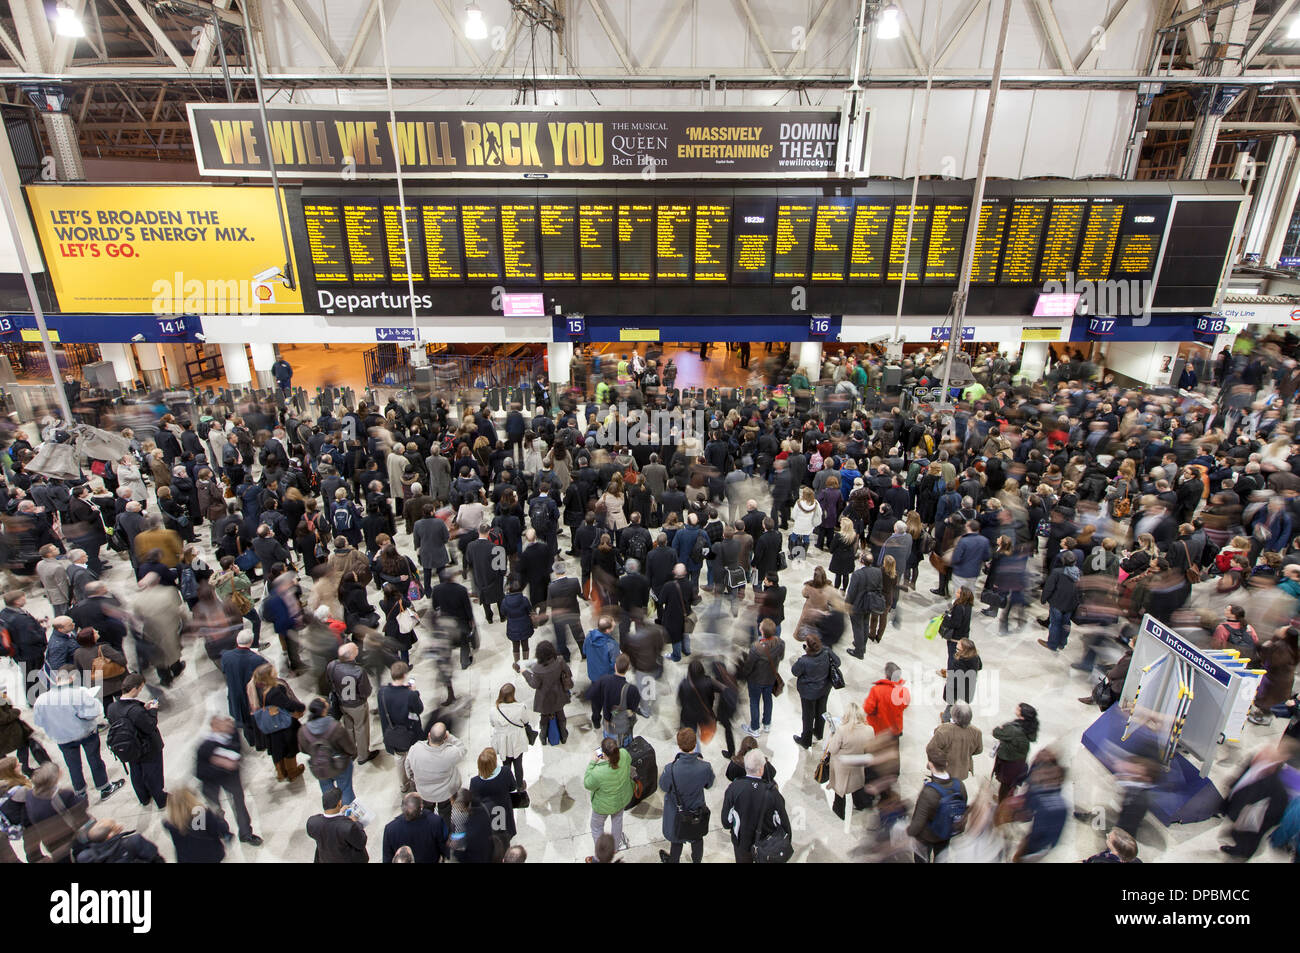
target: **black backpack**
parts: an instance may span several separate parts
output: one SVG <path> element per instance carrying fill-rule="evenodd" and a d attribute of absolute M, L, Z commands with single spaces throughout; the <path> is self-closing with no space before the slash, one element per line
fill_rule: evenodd
<path fill-rule="evenodd" d="M 117 758 L 125 763 L 140 760 L 145 754 L 143 740 L 132 722 L 123 715 L 114 720 L 110 721 L 106 737 L 108 748 Z"/>
<path fill-rule="evenodd" d="M 545 504 L 545 498 L 539 497 L 533 501 L 530 510 L 530 518 L 531 526 L 539 536 L 545 536 L 549 534 L 552 528 L 552 522 L 550 510 Z"/>
<path fill-rule="evenodd" d="M 707 549 L 706 543 L 707 535 L 703 532 L 699 532 L 696 536 L 689 555 L 690 562 L 697 565 L 701 565 L 706 557 Z"/>
<path fill-rule="evenodd" d="M 644 560 L 647 552 L 645 542 L 644 535 L 640 533 L 636 533 L 629 538 L 627 548 L 627 557 L 639 561 Z"/>

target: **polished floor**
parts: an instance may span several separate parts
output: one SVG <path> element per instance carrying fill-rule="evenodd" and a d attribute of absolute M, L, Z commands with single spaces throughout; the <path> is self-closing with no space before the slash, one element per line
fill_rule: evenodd
<path fill-rule="evenodd" d="M 1100 766 L 1079 744 L 1080 735 L 1098 712 L 1075 701 L 1089 689 L 1089 677 L 1068 667 L 1079 655 L 1078 639 L 1058 658 L 1034 642 L 1044 630 L 1031 623 L 1022 631 L 999 637 L 995 623 L 976 612 L 973 635 L 984 661 L 975 707 L 975 724 L 984 731 L 987 750 L 992 728 L 1012 717 L 1016 704 L 1024 700 L 1038 707 L 1043 726 L 1038 745 L 1051 745 L 1067 760 L 1081 806 L 1106 802 L 1112 789 Z M 922 638 L 926 621 L 943 610 L 943 601 L 927 592 L 934 584 L 933 570 L 925 566 L 916 592 L 903 597 L 900 627 L 889 627 L 881 644 L 868 646 L 865 661 L 843 658 L 847 687 L 832 694 L 829 713 L 838 717 L 846 705 L 859 704 L 888 661 L 899 663 L 913 694 L 902 741 L 901 793 L 911 801 L 925 778 L 924 745 L 940 716 L 944 646 Z M 575 698 L 568 708 L 571 737 L 564 747 L 533 747 L 524 758 L 532 808 L 518 812 L 518 842 L 527 848 L 530 861 L 575 862 L 592 853 L 588 795 L 582 784 L 583 769 L 600 742 L 589 721 L 589 705 Z M 797 862 L 862 860 L 865 842 L 874 837 L 875 814 L 851 812 L 844 822 L 831 814 L 829 793 L 811 778 L 820 752 L 800 750 L 791 737 L 800 724 L 798 702 L 791 690 L 776 700 L 772 731 L 760 743 L 774 766 L 792 818 Z M 259 849 L 232 842 L 227 861 L 309 861 L 314 848 L 302 825 L 319 807 L 319 790 L 309 773 L 295 784 L 277 783 L 268 756 L 251 752 L 243 775 L 256 830 L 267 842 Z M 226 710 L 225 684 L 198 644 L 187 644 L 188 669 L 169 691 L 150 687 L 161 702 L 168 786 L 174 789 L 192 778 L 193 752 L 211 713 Z M 531 692 L 513 670 L 503 624 L 481 625 L 483 644 L 471 669 L 455 674 L 456 692 L 474 701 L 462 736 L 468 748 L 463 777 L 467 784 L 476 756 L 489 740 L 488 712 L 502 682 L 511 681 L 531 703 Z M 1138 837 L 1144 861 L 1219 862 L 1217 821 L 1165 829 L 1148 820 Z M 354 771 L 357 796 L 377 817 L 370 830 L 372 861 L 379 861 L 382 825 L 398 812 L 400 798 L 392 757 L 384 755 Z M 677 721 L 676 689 L 686 666 L 669 662 L 658 685 L 654 717 L 640 722 L 637 732 L 654 744 L 660 768 L 674 756 Z M 656 862 L 665 843 L 661 829 L 662 795 L 657 794 L 628 814 L 624 829 L 631 846 L 622 856 L 629 862 Z M 169 858 L 173 853 L 158 810 L 138 807 L 128 787 L 93 812 L 113 818 L 155 840 Z M 706 861 L 731 861 L 730 844 L 718 817 L 724 790 L 721 730 L 704 751 L 720 778 L 708 796 L 717 828 L 706 840 Z M 1104 831 L 1072 819 L 1048 862 L 1073 862 L 1102 849 Z M 1221 786 L 1248 753 L 1282 732 L 1280 723 L 1268 729 L 1248 725 L 1244 744 L 1221 746 L 1211 777 Z M 783 574 L 789 592 L 785 636 L 788 661 L 798 657 L 800 647 L 789 635 L 801 607 L 800 586 L 826 558 L 816 552 Z M 432 663 L 424 658 L 414 665 L 414 678 L 428 703 L 441 697 Z M 108 581 L 126 600 L 133 586 L 128 562 L 113 555 Z M 986 753 L 975 758 L 978 783 L 983 783 L 993 764 Z M 1255 862 L 1284 860 L 1280 853 L 1264 847 Z M 580 692 L 588 682 L 575 654 L 575 678 Z M 1012 847 L 1023 829 L 1014 825 L 1003 830 Z M 46 609 L 44 599 L 34 595 L 29 604 L 38 615 Z M 295 686 L 301 698 L 310 698 L 311 686 L 301 679 Z M 278 643 L 265 652 L 283 670 Z M 378 717 L 372 723 L 372 744 L 379 745 Z M 110 760 L 111 776 L 124 776 L 120 765 Z M 583 617 L 584 630 L 594 626 L 589 610 Z M 409 553 L 409 539 L 402 533 L 398 542 Z"/>

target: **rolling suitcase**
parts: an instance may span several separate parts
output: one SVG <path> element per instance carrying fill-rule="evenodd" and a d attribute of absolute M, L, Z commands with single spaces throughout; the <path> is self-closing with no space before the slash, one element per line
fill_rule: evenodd
<path fill-rule="evenodd" d="M 658 778 L 656 755 L 653 746 L 642 737 L 634 737 L 625 747 L 631 758 L 631 775 L 633 783 L 633 795 L 626 808 L 630 810 L 657 790 Z"/>

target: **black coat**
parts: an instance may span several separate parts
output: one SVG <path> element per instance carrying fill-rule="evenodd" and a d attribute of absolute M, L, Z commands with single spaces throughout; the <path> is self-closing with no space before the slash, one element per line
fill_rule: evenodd
<path fill-rule="evenodd" d="M 358 822 L 341 814 L 331 815 L 317 814 L 307 820 L 306 831 L 316 843 L 314 863 L 367 863 L 369 859 L 366 847 L 367 841 L 365 830 Z"/>
<path fill-rule="evenodd" d="M 8 630 L 13 646 L 13 657 L 17 661 L 25 664 L 28 673 L 37 671 L 43 666 L 47 642 L 46 636 L 43 628 L 31 614 L 24 609 L 7 607 L 0 611 L 0 623 Z"/>
<path fill-rule="evenodd" d="M 231 831 L 225 819 L 205 806 L 201 825 L 187 824 L 182 832 L 165 819 L 163 826 L 171 837 L 176 856 L 176 863 L 220 863 L 225 857 L 224 841 L 229 838 Z"/>

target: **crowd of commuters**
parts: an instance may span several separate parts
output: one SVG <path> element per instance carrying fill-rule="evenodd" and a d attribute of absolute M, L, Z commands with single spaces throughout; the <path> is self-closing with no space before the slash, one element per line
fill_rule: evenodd
<path fill-rule="evenodd" d="M 178 861 L 220 861 L 231 837 L 258 848 L 242 781 L 254 759 L 269 756 L 278 784 L 320 786 L 320 812 L 301 816 L 319 862 L 523 861 L 519 815 L 531 808 L 524 766 L 535 746 L 575 746 L 595 752 L 576 782 L 589 798 L 592 863 L 622 861 L 625 811 L 661 794 L 663 862 L 700 861 L 710 832 L 727 832 L 736 862 L 781 862 L 803 848 L 788 811 L 872 812 L 861 855 L 872 860 L 1038 860 L 1054 852 L 1070 815 L 1102 820 L 1107 849 L 1088 861 L 1132 862 L 1164 765 L 1139 753 L 1122 765 L 1117 806 L 1070 804 L 1063 792 L 1074 754 L 1048 743 L 1065 704 L 1110 707 L 1123 684 L 1136 627 L 1147 613 L 1201 645 L 1233 648 L 1266 672 L 1249 716 L 1268 738 L 1226 790 L 1230 857 L 1252 857 L 1270 830 L 1276 846 L 1294 851 L 1300 594 L 1300 443 L 1291 416 L 1299 381 L 1293 340 L 1260 340 L 1218 356 L 1211 379 L 1192 390 L 1126 388 L 1068 353 L 1046 379 L 1027 380 L 1002 352 L 979 353 L 954 412 L 931 413 L 887 393 L 882 357 L 846 347 L 818 367 L 799 367 L 781 347 L 742 358 L 757 387 L 681 391 L 662 351 L 576 355 L 571 387 L 535 388 L 530 406 L 369 405 L 306 416 L 273 402 L 174 415 L 119 432 L 129 450 L 68 481 L 37 472 L 28 433 L 10 428 L 2 456 L 8 498 L 0 544 L 13 581 L 0 614 L 18 705 L 0 701 L 0 811 L 28 861 L 159 859 L 158 846 L 94 813 L 128 778 L 138 802 L 161 813 Z M 1039 664 L 1094 672 L 1097 688 L 1050 709 L 1008 699 L 1002 724 L 976 714 L 982 674 L 977 632 L 1014 640 Z M 170 766 L 157 701 L 198 681 L 185 659 L 218 669 L 227 704 L 204 723 L 192 770 Z M 812 805 L 804 779 L 780 786 L 770 738 L 774 708 L 796 699 L 809 779 L 827 787 Z M 936 724 L 921 724 L 890 643 L 931 656 L 944 701 Z M 512 676 L 472 695 L 461 673 L 488 651 L 508 651 Z M 394 802 L 362 804 L 353 786 L 359 770 L 394 772 Z M 905 388 L 937 381 L 940 355 L 920 355 L 898 367 Z M 489 710 L 490 745 L 474 751 L 462 739 L 471 704 Z M 924 765 L 901 757 L 904 722 L 927 739 Z M 428 662 L 434 681 L 417 688 L 411 671 Z M 937 604 L 934 619 L 904 609 Z M 726 788 L 715 812 L 706 792 Z"/>

